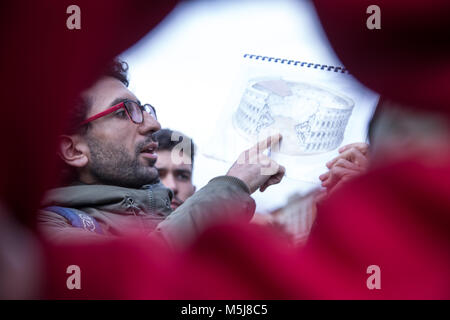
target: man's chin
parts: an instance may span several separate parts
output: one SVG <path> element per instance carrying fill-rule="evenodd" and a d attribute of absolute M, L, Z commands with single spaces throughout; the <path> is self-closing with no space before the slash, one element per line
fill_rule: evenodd
<path fill-rule="evenodd" d="M 157 169 L 155 167 L 147 166 L 141 166 L 139 170 L 139 179 L 143 181 L 142 185 L 151 184 L 157 183 L 159 181 L 159 177 Z"/>
<path fill-rule="evenodd" d="M 144 154 L 141 154 L 140 161 L 141 164 L 146 167 L 150 167 L 154 168 L 155 164 L 157 160 L 157 158 L 149 157 Z"/>
<path fill-rule="evenodd" d="M 171 203 L 171 206 L 172 210 L 176 210 L 180 205 L 181 204 L 175 203 Z"/>

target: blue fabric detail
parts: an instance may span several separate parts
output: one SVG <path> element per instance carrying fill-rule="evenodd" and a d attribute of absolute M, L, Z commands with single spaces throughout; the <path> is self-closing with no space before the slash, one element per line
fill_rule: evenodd
<path fill-rule="evenodd" d="M 72 226 L 77 228 L 81 228 L 88 231 L 95 232 L 99 234 L 104 234 L 98 222 L 92 217 L 80 211 L 70 208 L 55 206 L 51 206 L 43 209 L 43 210 L 50 211 L 56 213 L 65 218 L 70 222 Z"/>

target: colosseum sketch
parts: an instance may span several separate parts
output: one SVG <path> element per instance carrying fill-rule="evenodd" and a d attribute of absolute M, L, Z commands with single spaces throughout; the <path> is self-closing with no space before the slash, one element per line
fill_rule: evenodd
<path fill-rule="evenodd" d="M 355 103 L 349 98 L 324 87 L 302 82 L 294 82 L 281 79 L 254 79 L 249 82 L 241 99 L 238 107 L 233 116 L 233 126 L 248 139 L 255 139 L 265 133 L 269 134 L 277 131 L 283 134 L 283 145 L 280 151 L 287 154 L 298 155 L 316 154 L 333 150 L 342 143 L 346 127 Z"/>

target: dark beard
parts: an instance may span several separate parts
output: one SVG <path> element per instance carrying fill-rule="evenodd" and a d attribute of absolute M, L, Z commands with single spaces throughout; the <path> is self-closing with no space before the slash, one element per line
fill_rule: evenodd
<path fill-rule="evenodd" d="M 130 188 L 139 188 L 144 185 L 158 183 L 159 177 L 156 169 L 154 166 L 155 161 L 150 161 L 147 167 L 139 163 L 139 155 L 143 147 L 152 140 L 145 141 L 137 145 L 134 158 L 131 157 L 124 148 L 115 145 L 111 143 L 106 144 L 91 137 L 88 141 L 91 157 L 89 167 L 90 173 L 96 180 L 100 184 L 112 185 Z M 150 166 L 154 169 L 149 170 Z"/>

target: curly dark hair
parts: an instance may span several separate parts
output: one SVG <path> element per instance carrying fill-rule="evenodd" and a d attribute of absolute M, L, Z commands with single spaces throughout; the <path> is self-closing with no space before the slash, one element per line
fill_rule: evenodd
<path fill-rule="evenodd" d="M 88 113 L 90 109 L 92 104 L 90 100 L 80 95 L 75 102 L 73 106 L 69 111 L 67 117 L 65 134 L 69 134 L 82 133 L 86 132 L 88 126 L 80 128 L 79 124 L 86 119 Z M 120 81 L 126 86 L 128 87 L 129 83 L 128 76 L 128 69 L 129 67 L 127 63 L 121 60 L 115 59 L 108 64 L 105 70 L 101 75 L 115 78 Z"/>

